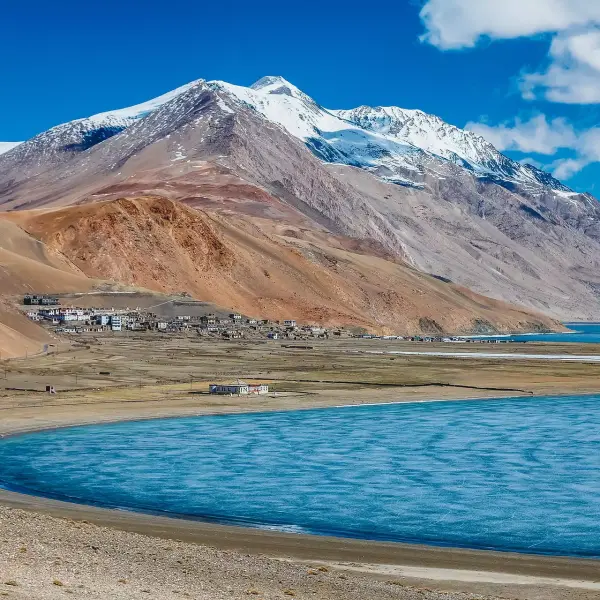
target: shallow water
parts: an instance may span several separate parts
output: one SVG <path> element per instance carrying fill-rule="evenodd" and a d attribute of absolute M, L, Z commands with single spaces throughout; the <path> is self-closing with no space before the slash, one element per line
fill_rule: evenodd
<path fill-rule="evenodd" d="M 168 419 L 81 427 L 36 433 L 0 440 L 0 480 L 6 488 L 35 491 L 46 496 L 152 512 L 164 511 L 198 518 L 295 531 L 373 539 L 415 542 L 543 553 L 600 556 L 600 396 L 418 403 L 351 407 L 288 412 Z"/>

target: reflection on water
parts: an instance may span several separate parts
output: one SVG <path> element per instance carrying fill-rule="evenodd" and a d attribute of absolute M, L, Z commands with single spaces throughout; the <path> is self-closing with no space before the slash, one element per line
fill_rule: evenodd
<path fill-rule="evenodd" d="M 184 418 L 80 427 L 32 434 L 0 440 L 0 479 L 6 487 L 32 489 L 46 495 L 146 511 L 164 511 L 206 519 L 294 531 L 379 539 L 600 557 L 600 396 L 383 405 L 277 413 Z"/>

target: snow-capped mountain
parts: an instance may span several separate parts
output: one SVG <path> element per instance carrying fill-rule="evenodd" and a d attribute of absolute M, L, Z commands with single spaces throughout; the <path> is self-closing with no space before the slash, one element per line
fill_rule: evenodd
<path fill-rule="evenodd" d="M 332 113 L 365 129 L 418 147 L 430 154 L 448 160 L 472 171 L 478 177 L 489 178 L 504 182 L 513 182 L 531 186 L 546 186 L 558 191 L 567 192 L 571 190 L 548 174 L 529 165 L 524 165 L 512 160 L 499 152 L 493 145 L 477 134 L 448 124 L 438 117 L 418 110 L 407 110 L 395 106 L 387 107 L 376 107 L 362 106 L 351 110 L 331 110 Z"/>
<path fill-rule="evenodd" d="M 438 117 L 418 110 L 408 110 L 397 107 L 361 107 L 349 110 L 325 109 L 293 85 L 281 77 L 264 77 L 249 88 L 218 82 L 211 83 L 226 90 L 261 113 L 268 119 L 282 126 L 291 134 L 304 141 L 314 154 L 326 162 L 339 163 L 366 169 L 391 182 L 418 187 L 422 187 L 422 167 L 432 158 L 445 160 L 472 171 L 475 176 L 495 181 L 508 186 L 519 184 L 532 188 L 546 188 L 565 193 L 572 191 L 545 172 L 512 160 L 499 152 L 481 136 L 446 123 Z"/>
<path fill-rule="evenodd" d="M 405 173 L 415 171 L 415 165 L 423 155 L 421 149 L 409 142 L 366 129 L 348 120 L 338 117 L 332 112 L 322 107 L 292 84 L 280 77 L 264 77 L 248 88 L 217 81 L 208 83 L 213 87 L 227 92 L 245 105 L 257 111 L 270 121 L 279 125 L 292 135 L 304 142 L 317 157 L 326 162 L 344 164 L 368 170 L 390 181 L 408 185 L 419 185 L 418 178 L 407 177 Z"/>
<path fill-rule="evenodd" d="M 11 150 L 23 142 L 0 142 L 0 155 L 5 153 Z"/>
<path fill-rule="evenodd" d="M 531 193 L 553 192 L 568 196 L 575 193 L 547 173 L 528 165 L 523 165 L 503 155 L 481 136 L 446 123 L 436 116 L 417 110 L 409 110 L 396 107 L 360 107 L 348 110 L 326 109 L 282 77 L 269 76 L 261 79 L 248 88 L 219 81 L 195 81 L 139 105 L 102 113 L 57 126 L 15 147 L 0 148 L 14 160 L 29 167 L 29 174 L 36 173 L 74 153 L 85 151 L 119 133 L 194 87 L 202 85 L 225 94 L 245 106 L 251 108 L 301 141 L 323 162 L 342 164 L 364 169 L 387 181 L 411 187 L 424 187 L 424 170 L 440 161 L 454 164 L 469 171 L 477 178 L 498 183 L 510 189 L 517 185 Z"/>
<path fill-rule="evenodd" d="M 158 196 L 182 201 L 207 210 L 224 211 L 229 219 L 239 214 L 276 220 L 276 231 L 296 240 L 298 227 L 342 237 L 350 244 L 397 259 L 493 297 L 530 306 L 563 318 L 597 318 L 600 313 L 600 204 L 592 197 L 571 192 L 549 174 L 511 161 L 476 134 L 461 130 L 425 113 L 394 108 L 361 108 L 350 111 L 328 110 L 281 77 L 266 77 L 249 87 L 199 80 L 146 103 L 74 121 L 48 130 L 0 156 L 0 208 L 10 210 L 78 204 L 134 196 Z M 320 261 L 319 248 L 298 244 L 298 251 Z M 279 229 L 281 223 L 291 224 L 290 229 Z"/>
<path fill-rule="evenodd" d="M 24 142 L 7 146 L 4 152 L 10 155 L 5 159 L 20 163 L 23 167 L 28 166 L 28 173 L 41 171 L 57 162 L 67 159 L 71 154 L 84 151 L 123 131 L 130 126 L 151 113 L 164 104 L 178 97 L 198 82 L 192 82 L 146 102 L 133 106 L 117 110 L 104 112 L 58 125 Z M 4 153 L 0 145 L 0 154 Z"/>

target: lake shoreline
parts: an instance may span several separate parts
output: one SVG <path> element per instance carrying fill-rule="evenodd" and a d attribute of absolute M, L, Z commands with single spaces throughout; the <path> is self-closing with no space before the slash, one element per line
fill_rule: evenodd
<path fill-rule="evenodd" d="M 593 560 L 600 560 L 600 552 L 562 552 L 551 547 L 530 553 L 523 547 L 501 543 L 476 544 L 460 540 L 453 541 L 435 536 L 430 529 L 424 537 L 417 535 L 401 535 L 393 530 L 386 534 L 375 529 L 370 534 L 368 530 L 350 529 L 324 524 L 315 528 L 308 524 L 294 525 L 293 517 L 288 517 L 289 521 L 278 522 L 261 519 L 260 515 L 237 517 L 219 513 L 203 512 L 198 514 L 167 510 L 159 506 L 127 505 L 127 498 L 120 502 L 96 499 L 84 494 L 71 496 L 67 490 L 51 492 L 45 491 L 42 482 L 38 489 L 24 485 L 13 478 L 0 483 L 0 491 L 69 504 L 83 505 L 87 507 L 141 514 L 151 517 L 158 517 L 223 526 L 285 532 L 290 531 L 298 535 L 352 539 L 364 542 L 380 542 L 406 545 L 494 552 Z M 274 406 L 269 410 L 257 409 L 246 403 L 241 411 L 226 413 L 201 412 L 197 414 L 171 415 L 141 418 L 135 415 L 122 419 L 76 423 L 0 433 L 0 440 L 69 429 L 128 424 L 134 425 L 159 421 L 175 421 L 182 419 L 208 418 L 228 415 L 234 417 L 244 414 L 256 417 L 280 417 L 288 413 L 317 413 L 334 409 L 362 409 L 414 405 L 442 405 L 470 403 L 472 411 L 480 402 L 497 402 L 501 404 L 508 402 L 527 403 L 532 400 L 541 400 L 548 404 L 569 400 L 570 395 L 534 396 L 522 393 L 503 396 L 425 399 L 409 399 L 380 402 L 364 402 L 318 406 L 282 407 Z M 580 399 L 597 397 L 597 394 L 579 394 Z M 354 412 L 353 420 L 360 419 L 360 412 Z"/>
<path fill-rule="evenodd" d="M 510 588 L 514 597 L 516 592 L 538 586 L 547 587 L 547 582 L 542 584 L 535 578 L 556 577 L 577 581 L 577 589 L 588 590 L 582 582 L 594 582 L 599 563 L 595 560 L 404 544 L 286 533 L 182 520 L 62 502 L 0 490 L 0 505 L 15 510 L 33 511 L 45 517 L 91 522 L 102 528 L 117 529 L 125 532 L 219 548 L 224 551 L 266 555 L 276 560 L 305 561 L 327 561 L 333 568 L 352 571 L 351 563 L 361 569 L 375 572 L 362 575 L 377 579 L 382 576 L 381 569 L 372 565 L 394 565 L 405 568 L 450 569 L 446 580 L 435 579 L 440 589 L 495 593 Z M 187 406 L 176 408 L 163 405 L 157 411 L 155 406 L 149 416 L 146 407 L 120 406 L 122 414 L 92 406 L 80 408 L 74 414 L 52 415 L 52 422 L 25 427 L 25 421 L 17 419 L 9 426 L 5 418 L 0 429 L 1 434 L 10 435 L 47 428 L 142 419 L 246 412 L 250 409 L 289 410 L 314 407 L 315 399 L 296 397 L 282 397 L 267 407 L 251 407 L 243 400 L 217 411 L 214 407 Z M 532 578 L 530 583 L 495 583 L 491 581 L 466 582 L 460 573 L 464 571 L 505 574 Z M 486 399 L 501 397 L 498 393 L 476 397 L 458 394 L 456 390 L 436 390 L 436 396 L 445 395 L 437 401 Z M 423 391 L 394 390 L 395 396 L 405 395 L 398 402 L 426 401 Z M 320 403 L 322 407 L 339 406 L 338 399 L 334 397 Z M 565 586 L 556 586 L 557 595 L 545 598 L 561 598 Z M 364 403 L 364 393 L 362 400 L 356 399 L 350 406 Z M 427 581 L 426 572 L 420 575 L 420 580 Z M 403 576 L 408 584 L 415 578 Z M 11 412 L 4 411 L 4 417 L 11 417 Z M 12 417 L 20 413 L 16 408 Z"/>

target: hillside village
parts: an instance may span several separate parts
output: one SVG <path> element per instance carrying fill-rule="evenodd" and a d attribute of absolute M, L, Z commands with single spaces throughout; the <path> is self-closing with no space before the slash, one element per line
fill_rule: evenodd
<path fill-rule="evenodd" d="M 300 340 L 315 339 L 338 339 L 351 338 L 397 340 L 424 342 L 460 342 L 503 343 L 502 339 L 467 338 L 463 336 L 433 335 L 408 336 L 371 334 L 360 328 L 326 327 L 320 325 L 298 323 L 295 319 L 273 320 L 248 317 L 236 312 L 220 315 L 210 312 L 200 315 L 185 314 L 168 317 L 154 313 L 147 309 L 86 308 L 62 305 L 58 297 L 46 295 L 26 295 L 23 299 L 23 309 L 28 318 L 48 328 L 57 334 L 106 334 L 120 332 L 155 332 L 167 334 L 195 334 L 203 337 L 229 340 L 240 339 Z"/>
<path fill-rule="evenodd" d="M 132 331 L 137 332 L 151 331 L 172 334 L 195 333 L 199 335 L 224 339 L 256 338 L 261 337 L 275 340 L 280 339 L 329 338 L 330 336 L 340 338 L 358 335 L 347 329 L 341 328 L 330 329 L 317 325 L 299 324 L 293 319 L 278 321 L 246 317 L 239 313 L 231 313 L 226 316 L 219 316 L 214 313 L 199 315 L 179 315 L 172 317 L 165 317 L 144 309 L 127 309 L 85 308 L 61 305 L 58 297 L 43 295 L 28 295 L 23 298 L 23 306 L 28 318 L 50 328 L 57 334 L 103 333 Z"/>

